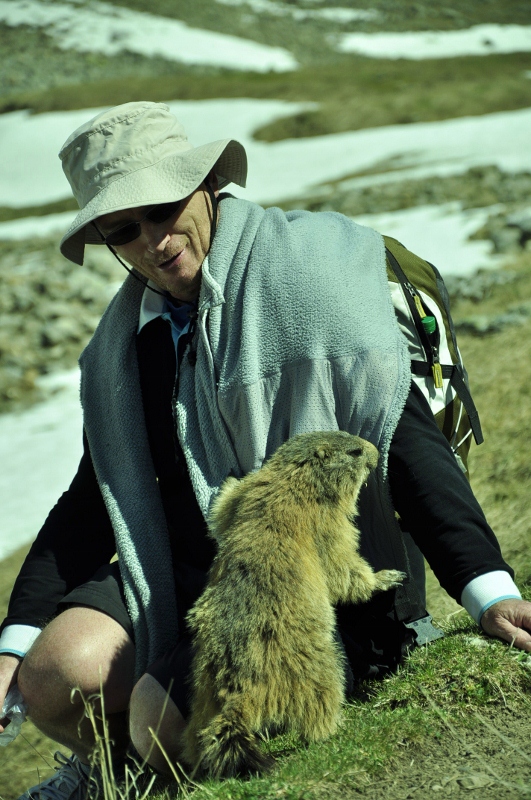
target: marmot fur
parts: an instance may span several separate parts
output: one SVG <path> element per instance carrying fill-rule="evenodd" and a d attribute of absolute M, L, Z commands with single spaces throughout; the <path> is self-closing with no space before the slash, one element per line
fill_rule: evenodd
<path fill-rule="evenodd" d="M 296 730 L 308 741 L 322 739 L 336 730 L 344 697 L 344 658 L 335 640 L 334 604 L 341 602 L 355 603 L 368 600 L 374 592 L 397 586 L 405 575 L 392 569 L 375 573 L 357 551 L 359 534 L 353 523 L 359 490 L 377 463 L 377 450 L 371 443 L 342 431 L 300 434 L 285 442 L 261 469 L 239 480 L 228 478 L 213 505 L 208 526 L 219 547 L 210 571 L 207 587 L 187 616 L 194 639 L 191 715 L 184 736 L 184 758 L 193 768 L 218 778 L 267 769 L 275 760 L 261 752 L 256 734 L 271 727 Z"/>

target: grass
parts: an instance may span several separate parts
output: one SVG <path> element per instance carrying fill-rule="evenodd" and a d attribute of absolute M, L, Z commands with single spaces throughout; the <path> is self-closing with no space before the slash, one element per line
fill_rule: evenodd
<path fill-rule="evenodd" d="M 413 179 L 399 175 L 402 169 L 407 169 L 401 158 L 397 157 L 376 163 L 370 169 L 347 175 L 317 186 L 303 197 L 284 200 L 278 204 L 285 210 L 304 208 L 313 211 L 336 211 L 355 218 L 361 215 L 395 211 L 416 206 L 439 205 L 456 201 L 460 203 L 462 208 L 484 208 L 500 203 L 510 209 L 526 202 L 531 190 L 531 172 L 504 173 L 497 166 L 491 165 L 473 167 L 461 174 Z M 395 179 L 371 185 L 355 185 L 359 179 L 372 174 L 379 176 L 395 172 Z M 477 231 L 471 238 L 478 239 L 489 238 L 486 225 L 483 230 Z"/>
<path fill-rule="evenodd" d="M 345 707 L 342 726 L 338 734 L 326 741 L 306 747 L 291 733 L 266 741 L 265 748 L 278 758 L 278 766 L 273 775 L 247 780 L 209 781 L 199 784 L 189 781 L 176 771 L 175 778 L 180 797 L 194 796 L 195 800 L 244 800 L 284 798 L 307 800 L 324 797 L 337 798 L 347 795 L 379 796 L 378 786 L 386 787 L 403 756 L 416 756 L 419 751 L 440 750 L 449 734 L 454 737 L 480 760 L 473 734 L 474 728 L 485 726 L 494 738 L 503 738 L 507 746 L 518 753 L 518 746 L 490 722 L 492 708 L 518 702 L 525 714 L 530 710 L 531 658 L 524 658 L 500 643 L 480 639 L 469 621 L 454 618 L 445 624 L 446 638 L 429 647 L 416 650 L 398 674 L 388 678 L 377 687 L 366 685 L 358 698 Z M 106 785 L 105 800 L 123 800 L 127 795 L 112 784 L 112 770 L 108 766 L 108 740 L 99 734 L 97 762 L 102 764 Z M 509 783 L 492 767 L 493 778 L 501 786 Z M 167 790 L 151 793 L 152 800 L 163 800 L 168 794 Z M 94 718 L 94 711 L 88 704 L 87 715 Z M 531 789 L 531 784 L 522 782 L 525 789 Z M 524 759 L 531 760 L 522 750 Z"/>
<path fill-rule="evenodd" d="M 43 216 L 70 211 L 77 211 L 79 207 L 75 198 L 70 197 L 62 200 L 36 206 L 28 206 L 15 208 L 7 206 L 0 206 L 0 222 L 5 222 L 17 219 L 35 216 Z"/>
<path fill-rule="evenodd" d="M 273 73 L 263 74 L 222 71 L 203 74 L 175 67 L 174 71 L 160 76 L 121 75 L 107 79 L 65 85 L 64 82 L 43 91 L 8 94 L 0 99 L 0 111 L 29 108 L 37 113 L 112 105 L 137 100 L 163 101 L 197 99 L 247 97 L 319 103 L 319 108 L 273 122 L 257 131 L 256 138 L 266 141 L 313 136 L 387 125 L 434 121 L 466 115 L 476 115 L 525 108 L 531 104 L 531 81 L 524 74 L 531 69 L 531 53 L 492 56 L 486 57 L 472 57 L 422 61 L 422 68 L 414 61 L 384 61 L 344 55 L 335 63 L 314 67 L 306 67 L 289 74 Z"/>
<path fill-rule="evenodd" d="M 368 695 L 352 702 L 346 707 L 341 731 L 329 740 L 305 747 L 293 736 L 281 736 L 268 743 L 267 750 L 279 756 L 279 766 L 273 776 L 221 782 L 210 781 L 194 792 L 194 799 L 249 800 L 256 798 L 309 798 L 356 796 L 374 796 L 374 787 L 389 780 L 405 755 L 408 761 L 421 750 L 440 747 L 446 736 L 448 723 L 459 730 L 462 737 L 472 739 L 471 716 L 474 711 L 482 714 L 510 699 L 528 711 L 531 673 L 508 648 L 499 643 L 471 645 L 476 636 L 475 627 L 461 618 L 446 625 L 447 637 L 429 647 L 416 650 L 401 671 L 375 687 L 368 687 Z"/>
<path fill-rule="evenodd" d="M 482 23 L 529 24 L 531 17 L 529 5 L 525 0 L 511 0 L 510 5 L 501 4 L 496 0 L 467 0 L 466 5 L 460 0 L 448 0 L 443 4 L 435 4 L 425 0 L 417 0 L 414 4 L 408 0 L 341 0 L 340 6 L 377 11 L 378 15 L 372 20 L 354 23 L 346 27 L 364 31 L 393 30 L 425 30 L 434 29 L 449 30 L 463 28 Z M 285 15 L 277 19 L 274 15 L 253 13 L 249 5 L 234 6 L 219 4 L 205 0 L 113 0 L 113 5 L 119 5 L 136 10 L 186 20 L 189 25 L 235 34 L 234 26 L 238 24 L 245 25 L 258 41 L 261 35 L 260 26 L 264 21 L 279 22 L 278 28 L 269 29 L 281 35 L 286 19 Z M 313 0 L 279 0 L 285 4 L 310 8 L 315 8 Z M 279 46 L 277 38 L 266 42 Z M 298 28 L 310 26 L 298 24 Z"/>

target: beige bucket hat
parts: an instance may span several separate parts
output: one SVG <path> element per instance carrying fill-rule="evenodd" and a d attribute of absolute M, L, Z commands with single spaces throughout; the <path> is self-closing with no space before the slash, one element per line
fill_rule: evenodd
<path fill-rule="evenodd" d="M 98 115 L 74 131 L 62 147 L 59 156 L 80 210 L 60 244 L 60 249 L 64 256 L 75 263 L 83 264 L 85 244 L 102 244 L 99 234 L 91 222 L 102 215 L 127 208 L 170 202 L 184 198 L 191 194 L 214 168 L 220 189 L 232 182 L 245 187 L 247 172 L 247 158 L 243 146 L 235 140 L 225 139 L 197 147 L 190 145 L 183 127 L 165 104 L 149 102 L 132 102 L 117 106 Z"/>

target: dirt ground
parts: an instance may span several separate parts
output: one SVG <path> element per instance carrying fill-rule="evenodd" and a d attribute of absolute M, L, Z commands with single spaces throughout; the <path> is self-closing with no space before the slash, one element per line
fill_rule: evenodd
<path fill-rule="evenodd" d="M 472 728 L 453 730 L 446 728 L 446 732 L 441 738 L 428 741 L 422 746 L 404 747 L 403 763 L 393 763 L 387 777 L 342 793 L 343 798 L 363 797 L 372 800 L 423 800 L 428 797 L 453 798 L 469 796 L 489 800 L 511 800 L 524 797 L 531 797 L 531 721 L 528 716 L 517 709 L 506 707 L 483 712 Z"/>

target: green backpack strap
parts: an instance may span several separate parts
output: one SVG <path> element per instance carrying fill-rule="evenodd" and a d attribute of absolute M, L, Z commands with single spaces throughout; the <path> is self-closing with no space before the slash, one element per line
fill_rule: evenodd
<path fill-rule="evenodd" d="M 411 359 L 412 374 L 423 377 L 432 376 L 436 387 L 442 386 L 442 378 L 449 379 L 451 385 L 465 408 L 473 435 L 477 444 L 481 444 L 484 440 L 478 412 L 466 381 L 466 373 L 460 359 L 453 323 L 449 311 L 449 300 L 444 282 L 438 271 L 429 262 L 425 262 L 433 271 L 433 287 L 424 286 L 424 290 L 438 305 L 444 319 L 446 332 L 450 335 L 456 360 L 453 364 L 440 364 L 438 349 L 439 338 L 430 337 L 422 321 L 426 315 L 424 309 L 426 304 L 391 250 L 386 245 L 386 254 L 389 265 L 404 291 L 404 295 L 425 354 L 425 361 Z M 439 295 L 439 301 L 433 296 L 437 291 Z"/>

